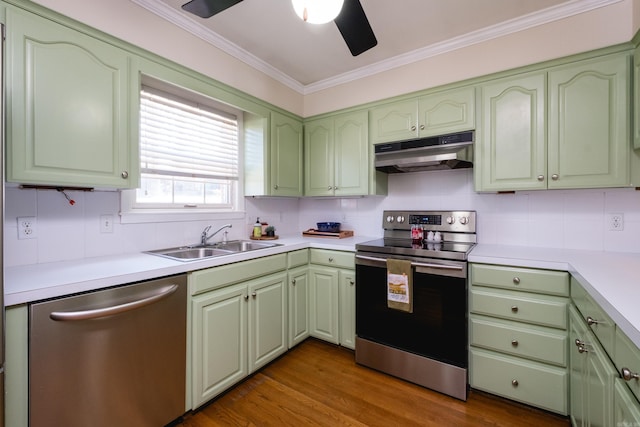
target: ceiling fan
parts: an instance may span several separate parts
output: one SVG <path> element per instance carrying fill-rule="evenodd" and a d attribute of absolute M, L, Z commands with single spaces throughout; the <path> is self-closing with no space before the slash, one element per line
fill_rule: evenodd
<path fill-rule="evenodd" d="M 353 56 L 357 56 L 377 45 L 377 40 L 370 25 L 366 15 L 359 0 L 345 0 L 340 12 L 334 21 Z M 182 9 L 203 18 L 208 18 L 227 9 L 243 0 L 192 0 L 182 5 Z"/>

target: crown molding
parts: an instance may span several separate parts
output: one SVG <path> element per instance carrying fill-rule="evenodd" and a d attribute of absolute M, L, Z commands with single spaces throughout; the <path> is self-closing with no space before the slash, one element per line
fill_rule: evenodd
<path fill-rule="evenodd" d="M 617 3 L 624 0 L 575 0 L 485 28 L 451 39 L 409 52 L 326 79 L 305 86 L 291 77 L 200 24 L 188 18 L 164 3 L 156 0 L 130 0 L 133 2 L 212 45 L 299 93 L 305 95 L 324 90 L 362 78 L 374 75 L 452 51 L 542 25 Z"/>

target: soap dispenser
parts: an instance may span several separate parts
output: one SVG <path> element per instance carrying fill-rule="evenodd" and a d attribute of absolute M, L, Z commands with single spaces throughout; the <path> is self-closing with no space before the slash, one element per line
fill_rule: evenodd
<path fill-rule="evenodd" d="M 253 227 L 253 237 L 256 238 L 261 238 L 262 234 L 262 227 L 259 218 L 257 218 L 256 222 Z"/>

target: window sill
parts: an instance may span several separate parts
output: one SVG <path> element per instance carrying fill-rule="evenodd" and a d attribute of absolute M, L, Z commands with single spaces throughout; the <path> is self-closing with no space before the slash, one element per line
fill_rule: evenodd
<path fill-rule="evenodd" d="M 120 222 L 124 224 L 149 223 L 172 222 L 202 221 L 211 220 L 245 219 L 245 211 L 222 212 L 218 211 L 206 211 L 204 210 L 195 212 L 187 211 L 178 212 L 169 210 L 156 210 L 150 211 L 141 209 L 139 210 L 133 210 L 125 212 L 120 212 Z"/>

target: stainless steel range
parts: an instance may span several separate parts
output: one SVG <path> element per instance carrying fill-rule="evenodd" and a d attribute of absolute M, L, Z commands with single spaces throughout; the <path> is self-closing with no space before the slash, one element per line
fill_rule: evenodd
<path fill-rule="evenodd" d="M 356 245 L 356 362 L 463 400 L 467 399 L 467 257 L 476 242 L 476 213 L 472 211 L 385 211 L 383 215 L 384 237 Z"/>

